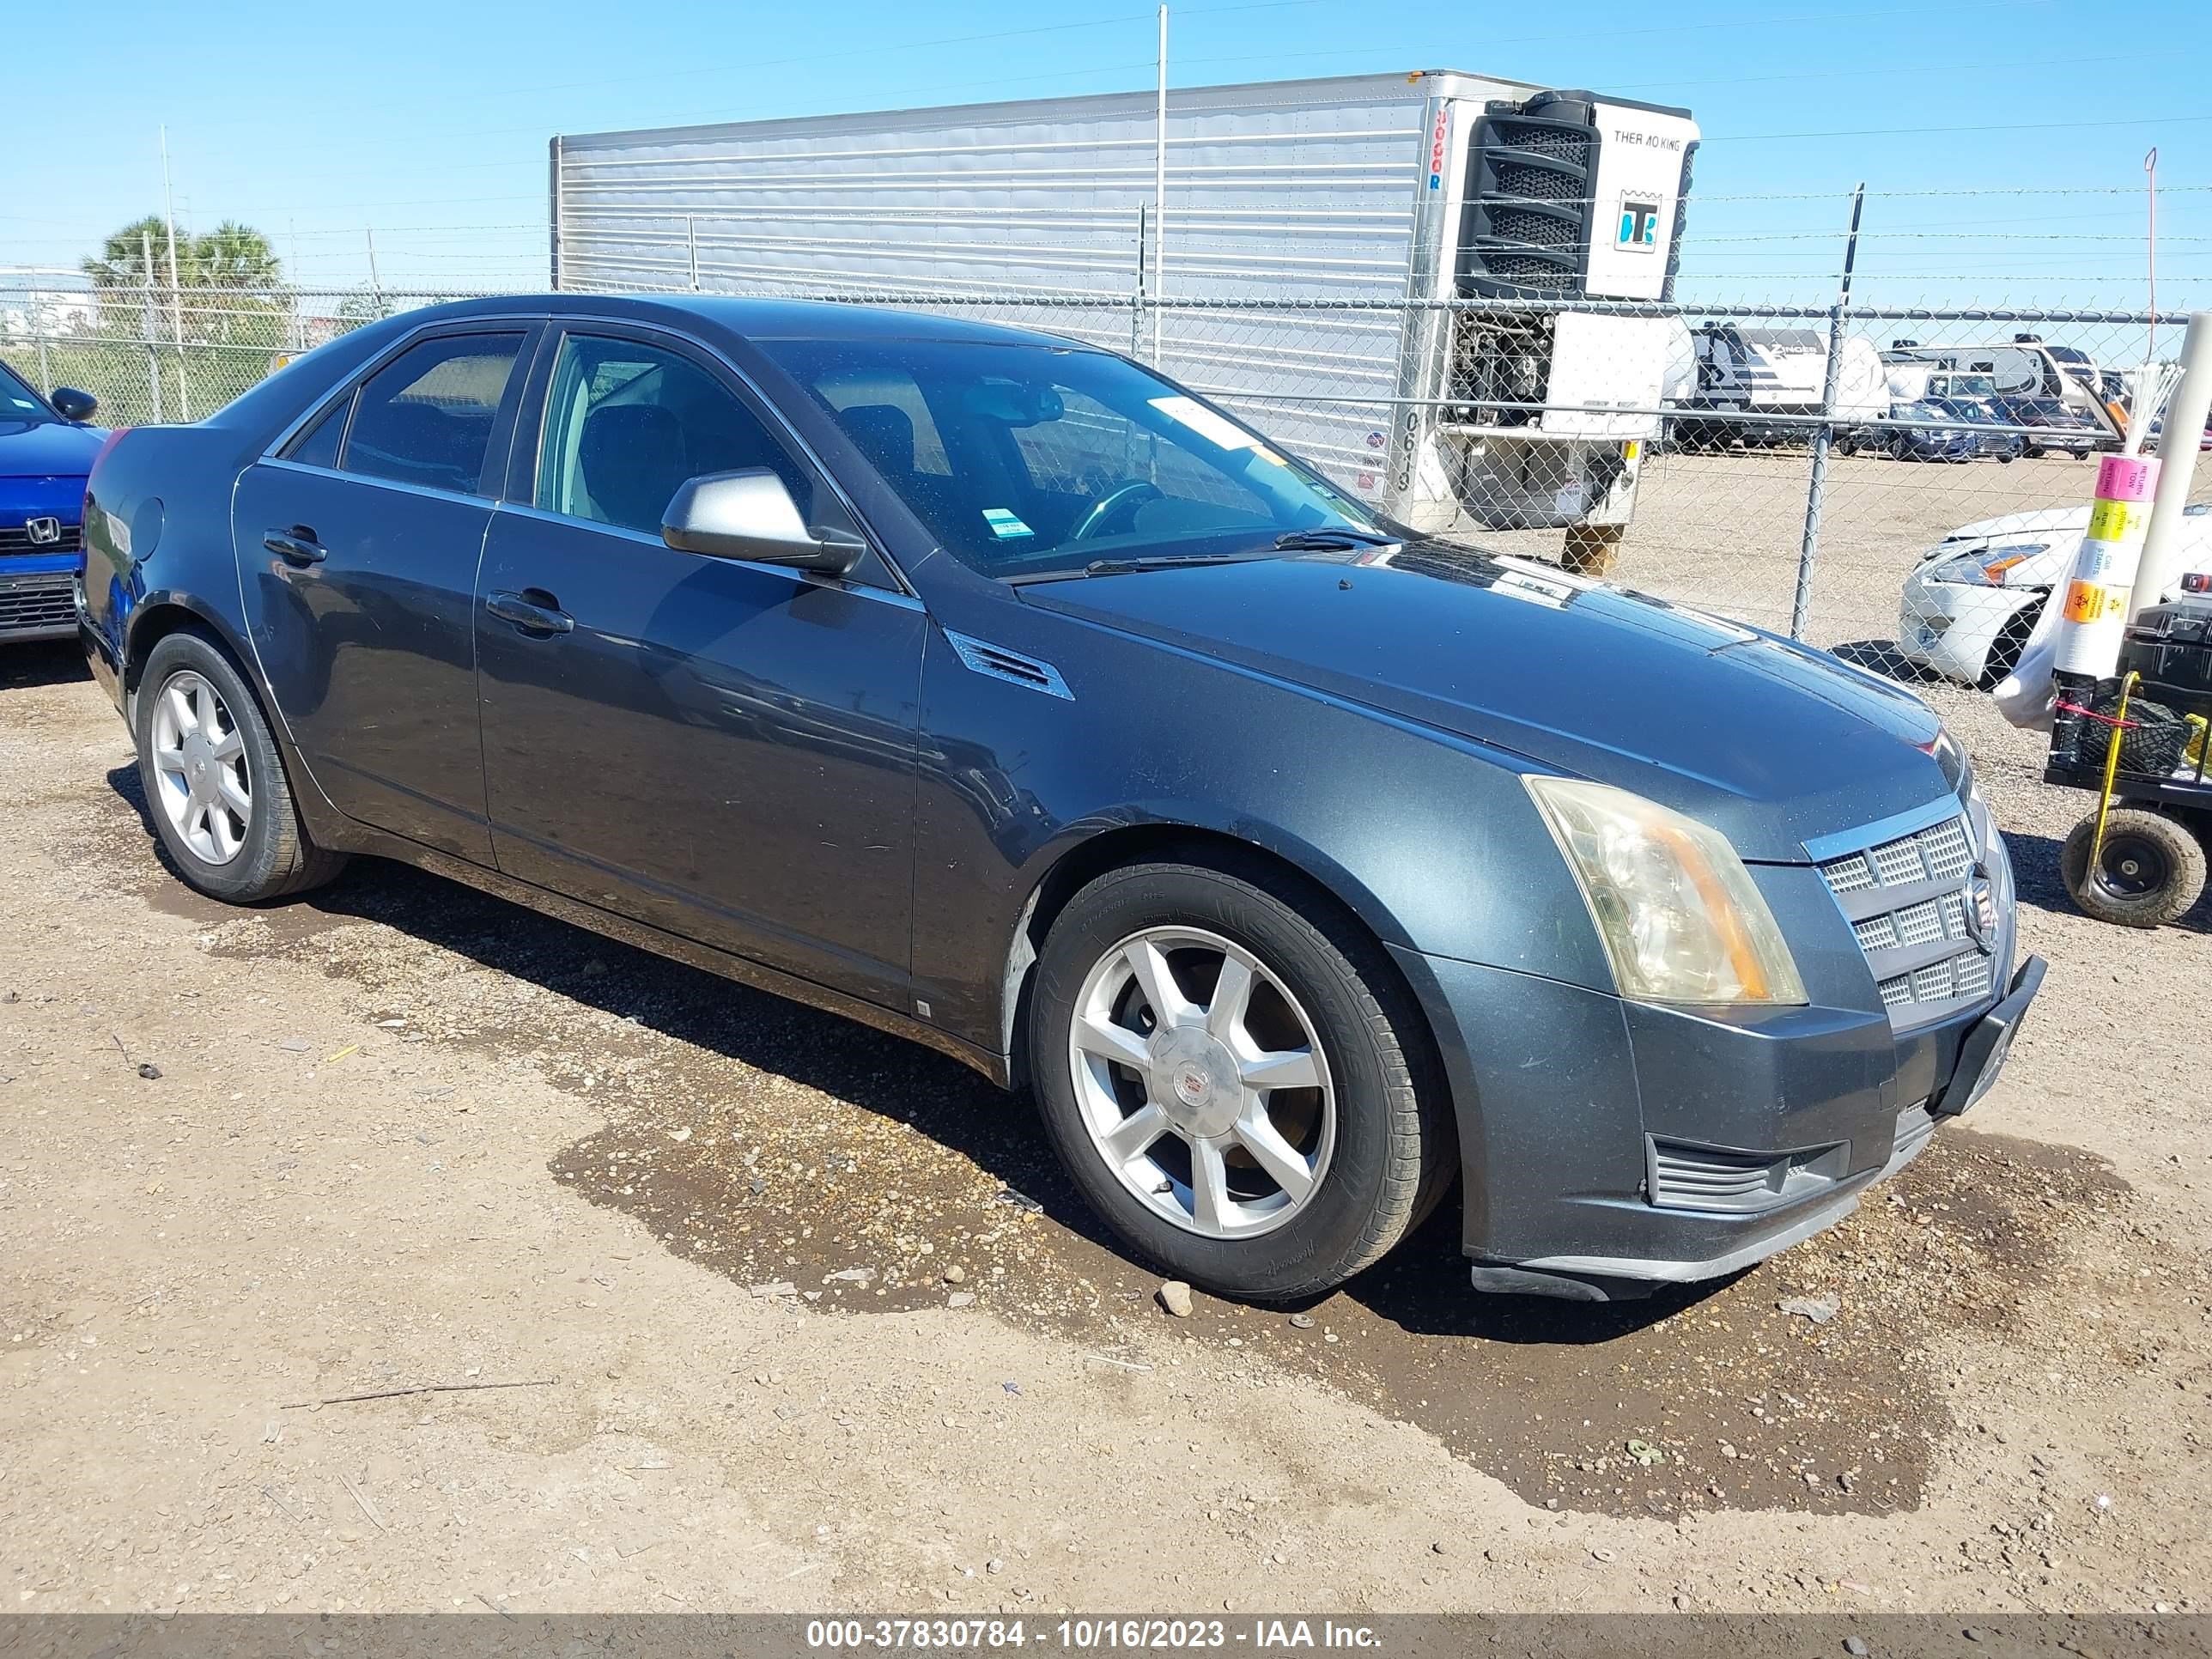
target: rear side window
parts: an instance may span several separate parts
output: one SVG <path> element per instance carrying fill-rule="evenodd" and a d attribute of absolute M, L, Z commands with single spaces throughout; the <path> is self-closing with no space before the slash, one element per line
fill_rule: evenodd
<path fill-rule="evenodd" d="M 421 343 L 386 367 L 362 386 L 344 441 L 341 466 L 345 472 L 465 493 L 482 493 L 481 484 L 493 428 L 525 336 L 520 332 L 441 337 Z"/>
<path fill-rule="evenodd" d="M 338 464 L 340 447 L 354 399 L 349 397 L 341 400 L 284 450 L 284 458 L 304 465 L 335 470 Z"/>

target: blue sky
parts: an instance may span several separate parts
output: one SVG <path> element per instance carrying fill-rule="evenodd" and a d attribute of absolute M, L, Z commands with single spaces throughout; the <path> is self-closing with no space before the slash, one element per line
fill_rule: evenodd
<path fill-rule="evenodd" d="M 46 65 L 36 99 L 17 98 L 0 181 L 0 265 L 75 264 L 106 231 L 161 205 L 158 125 L 167 123 L 179 220 L 198 228 L 234 216 L 269 232 L 297 281 L 343 287 L 366 278 L 369 229 L 387 287 L 543 283 L 547 137 L 555 132 L 1124 89 L 1152 83 L 1153 9 L 1114 0 L 915 5 L 854 0 L 832 5 L 536 0 L 530 5 L 388 0 L 373 8 L 224 0 L 105 0 L 97 7 L 21 7 L 8 25 L 14 63 Z M 1948 3 L 1633 5 L 1613 0 L 1545 7 L 1303 0 L 1195 0 L 1174 6 L 1170 78 L 1176 85 L 1446 66 L 1691 106 L 1705 130 L 1686 272 L 1698 297 L 1825 298 L 1851 183 L 1872 191 L 1862 268 L 1883 301 L 2136 304 L 2143 297 L 2143 151 L 2160 149 L 2160 307 L 2212 303 L 2212 8 L 2172 0 L 2121 7 L 2087 0 L 1948 0 Z"/>

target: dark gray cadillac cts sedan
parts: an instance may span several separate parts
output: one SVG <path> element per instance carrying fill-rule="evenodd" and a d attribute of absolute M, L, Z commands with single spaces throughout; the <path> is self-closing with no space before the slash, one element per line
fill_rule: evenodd
<path fill-rule="evenodd" d="M 377 324 L 318 349 L 198 425 L 129 432 L 106 449 L 89 480 L 82 635 L 135 736 L 153 825 L 185 881 L 225 901 L 260 903 L 329 881 L 349 854 L 397 858 L 934 1046 L 1035 1097 L 1073 1181 L 1133 1250 L 1185 1279 L 1252 1299 L 1309 1297 L 1376 1261 L 1458 1182 L 1475 1285 L 1595 1299 L 1730 1272 L 1833 1223 L 1990 1086 L 2043 970 L 2014 957 L 2008 854 L 1960 752 L 1918 699 L 1789 641 L 1527 564 L 1424 539 L 1369 511 L 1213 404 L 1114 354 L 1043 336 L 880 310 L 763 301 L 562 295 L 448 305 Z"/>

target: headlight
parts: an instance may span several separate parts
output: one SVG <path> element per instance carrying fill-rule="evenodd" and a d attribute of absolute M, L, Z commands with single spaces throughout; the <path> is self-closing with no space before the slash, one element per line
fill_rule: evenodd
<path fill-rule="evenodd" d="M 1633 1000 L 1664 1003 L 1804 1003 L 1808 999 L 1796 966 L 1767 906 L 1729 841 L 1711 828 L 1633 793 L 1595 782 L 1529 775 L 1524 780 L 1574 872 L 1606 949 L 1620 994 Z"/>
<path fill-rule="evenodd" d="M 1934 578 L 1948 582 L 1998 587 L 2008 586 L 2013 572 L 2028 560 L 2048 550 L 2048 544 L 2014 544 L 1989 549 L 1983 552 L 1949 559 L 1936 565 L 1930 574 Z"/>

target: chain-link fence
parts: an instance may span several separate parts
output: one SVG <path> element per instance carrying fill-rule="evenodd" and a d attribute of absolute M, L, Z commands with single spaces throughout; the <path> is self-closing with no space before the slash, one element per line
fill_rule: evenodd
<path fill-rule="evenodd" d="M 941 312 L 1030 327 L 1134 353 L 1219 401 L 1355 492 L 1457 540 L 1540 558 L 1594 559 L 1624 583 L 1684 605 L 1785 632 L 1898 675 L 1988 684 L 2007 670 L 2084 532 L 2097 455 L 2118 448 L 2120 430 L 2157 378 L 2145 366 L 2179 349 L 2183 315 L 2045 307 L 1555 303 L 1143 298 L 1108 294 L 852 293 L 814 296 Z M 103 422 L 138 424 L 204 416 L 297 353 L 374 319 L 459 295 L 419 292 L 142 289 L 0 291 L 0 357 L 42 390 L 73 385 L 98 397 Z M 2212 467 L 2206 468 L 2185 537 L 2185 559 L 2212 571 Z"/>

